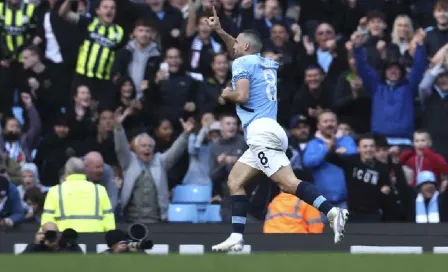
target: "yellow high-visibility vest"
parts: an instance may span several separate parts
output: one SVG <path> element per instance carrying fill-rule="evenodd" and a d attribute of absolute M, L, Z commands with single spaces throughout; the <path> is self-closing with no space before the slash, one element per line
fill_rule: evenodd
<path fill-rule="evenodd" d="M 105 232 L 115 229 L 115 219 L 110 200 L 104 187 L 87 181 L 86 176 L 81 174 L 74 174 L 68 176 L 62 184 L 52 187 L 48 193 L 45 202 L 41 221 L 42 225 L 48 222 L 54 222 L 60 231 L 71 228 L 80 233 L 97 232 Z"/>

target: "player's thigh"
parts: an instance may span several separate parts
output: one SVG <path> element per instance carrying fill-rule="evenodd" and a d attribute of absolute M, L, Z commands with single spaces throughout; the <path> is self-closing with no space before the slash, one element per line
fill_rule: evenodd
<path fill-rule="evenodd" d="M 248 149 L 240 158 L 235 164 L 232 169 L 229 175 L 228 180 L 228 186 L 231 194 L 235 194 L 238 190 L 242 190 L 254 177 L 260 173 L 259 169 L 255 160 L 252 155 L 251 151 Z"/>
<path fill-rule="evenodd" d="M 297 189 L 298 184 L 301 182 L 295 175 L 290 164 L 285 166 L 282 166 L 270 177 L 272 181 L 273 181 L 279 186 L 282 191 L 286 193 L 295 194 Z"/>
<path fill-rule="evenodd" d="M 261 171 L 272 180 L 285 192 L 290 193 L 294 193 L 298 183 L 298 180 L 295 176 L 290 165 L 290 161 L 283 150 L 270 148 L 261 146 L 250 146 L 250 148 L 257 160 L 257 163 Z"/>

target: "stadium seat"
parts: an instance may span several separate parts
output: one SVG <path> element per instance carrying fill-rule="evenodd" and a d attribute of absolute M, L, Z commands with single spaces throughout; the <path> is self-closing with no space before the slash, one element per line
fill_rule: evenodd
<path fill-rule="evenodd" d="M 204 222 L 207 223 L 217 223 L 222 222 L 222 219 L 220 214 L 220 210 L 221 206 L 219 205 L 208 205 L 206 208 L 204 218 Z"/>
<path fill-rule="evenodd" d="M 168 210 L 168 221 L 170 222 L 185 223 L 197 223 L 199 222 L 199 218 L 198 211 L 196 205 L 190 204 L 170 204 Z"/>
<path fill-rule="evenodd" d="M 209 203 L 211 199 L 212 195 L 212 187 L 204 185 L 179 185 L 175 187 L 173 194 L 173 198 L 172 203 L 183 203 L 198 204 Z"/>

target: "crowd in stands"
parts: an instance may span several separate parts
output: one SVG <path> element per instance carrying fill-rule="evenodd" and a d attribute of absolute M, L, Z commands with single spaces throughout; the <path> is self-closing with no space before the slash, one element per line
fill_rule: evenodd
<path fill-rule="evenodd" d="M 65 180 L 64 166 L 71 157 L 82 158 L 87 181 L 104 186 L 117 222 L 159 223 L 169 221 L 169 207 L 179 185 L 211 186 L 209 204 L 221 205 L 220 214 L 224 222 L 230 221 L 231 213 L 227 180 L 230 169 L 247 148 L 234 105 L 220 97 L 221 90 L 231 83 L 231 61 L 223 42 L 206 22 L 215 6 L 224 30 L 235 37 L 244 29 L 252 28 L 260 33 L 264 41 L 261 55 L 279 62 L 277 94 L 278 120 L 290 136 L 288 154 L 297 177 L 314 183 L 331 204 L 350 209 L 352 222 L 400 222 L 435 223 L 448 221 L 448 199 L 445 195 L 448 177 L 448 0 L 124 0 L 1 0 L 0 5 L 0 117 L 2 122 L 0 141 L 0 225 L 12 227 L 22 222 L 41 222 L 47 192 Z M 308 224 L 320 225 L 299 227 L 297 232 L 322 232 L 322 223 L 313 207 L 299 207 L 301 201 L 285 195 L 265 176 L 260 175 L 246 188 L 250 199 L 248 222 L 266 222 L 265 232 L 284 232 L 268 221 L 277 218 L 274 214 L 290 214 Z"/>

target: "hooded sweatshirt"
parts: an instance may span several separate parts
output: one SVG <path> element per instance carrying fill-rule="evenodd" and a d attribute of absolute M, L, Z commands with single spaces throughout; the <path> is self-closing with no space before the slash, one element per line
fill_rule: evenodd
<path fill-rule="evenodd" d="M 130 51 L 132 55 L 132 60 L 129 64 L 128 69 L 128 73 L 132 79 L 136 87 L 137 91 L 137 98 L 140 98 L 142 95 L 140 88 L 140 83 L 144 80 L 148 59 L 151 57 L 156 57 L 161 56 L 158 46 L 155 42 L 150 43 L 149 45 L 141 49 L 137 49 L 135 40 L 131 40 L 125 48 Z"/>

